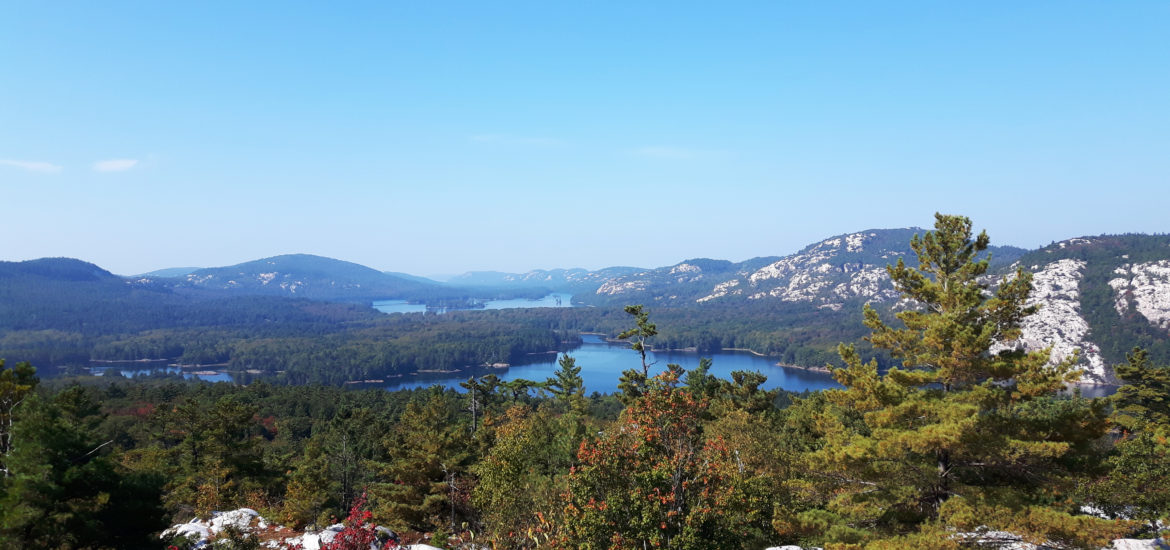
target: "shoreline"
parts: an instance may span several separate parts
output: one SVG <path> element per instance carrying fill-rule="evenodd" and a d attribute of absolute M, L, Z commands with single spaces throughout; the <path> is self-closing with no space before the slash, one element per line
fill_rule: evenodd
<path fill-rule="evenodd" d="M 721 351 L 734 351 L 747 352 L 759 357 L 768 357 L 768 355 L 758 352 L 749 348 L 720 348 Z"/>
<path fill-rule="evenodd" d="M 786 368 L 790 368 L 826 374 L 832 374 L 832 369 L 826 366 L 805 366 L 781 363 L 777 362 L 775 366 Z"/>

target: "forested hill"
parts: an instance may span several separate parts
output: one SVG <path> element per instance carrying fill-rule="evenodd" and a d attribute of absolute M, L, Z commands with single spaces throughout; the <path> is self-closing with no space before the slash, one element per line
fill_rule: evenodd
<path fill-rule="evenodd" d="M 439 291 L 440 285 L 396 276 L 354 263 L 307 254 L 289 254 L 261 259 L 225 267 L 200 269 L 166 282 L 180 289 L 188 288 L 234 292 L 241 294 L 279 295 L 328 300 L 361 300 L 409 298 Z"/>
<path fill-rule="evenodd" d="M 93 360 L 123 360 L 164 359 L 183 364 L 220 364 L 238 373 L 249 369 L 293 383 L 333 383 L 401 375 L 425 369 L 450 370 L 486 363 L 509 362 L 557 348 L 566 336 L 548 327 L 547 323 L 504 323 L 485 318 L 450 315 L 386 316 L 365 305 L 274 296 L 261 296 L 220 292 L 194 293 L 149 280 L 126 280 L 89 263 L 71 259 L 45 259 L 22 262 L 0 262 L 0 357 L 12 362 L 31 361 L 46 373 L 89 366 Z"/>
<path fill-rule="evenodd" d="M 1020 257 L 1017 265 L 1034 273 L 1033 302 L 1042 306 L 1040 311 L 1025 321 L 1025 340 L 1031 348 L 1053 346 L 1055 358 L 1067 357 L 1079 349 L 1082 363 L 1091 379 L 1109 382 L 1114 381 L 1108 366 L 1126 362 L 1125 354 L 1136 346 L 1147 348 L 1154 359 L 1164 362 L 1170 361 L 1170 235 L 1128 235 L 1079 237 L 1055 243 Z"/>
<path fill-rule="evenodd" d="M 456 285 L 496 288 L 522 288 L 536 286 L 547 288 L 554 291 L 582 294 L 593 294 L 600 286 L 613 279 L 645 271 L 642 267 L 614 266 L 596 270 L 589 270 L 581 268 L 563 269 L 538 269 L 523 273 L 510 273 L 494 271 L 472 271 L 452 278 L 448 283 Z"/>
<path fill-rule="evenodd" d="M 757 258 L 737 263 L 705 259 L 689 260 L 674 265 L 615 278 L 600 286 L 589 301 L 596 304 L 617 302 L 626 303 L 640 302 L 675 305 L 717 302 L 785 302 L 838 311 L 848 302 L 859 299 L 881 302 L 897 297 L 885 273 L 885 267 L 906 256 L 909 264 L 915 259 L 908 243 L 914 234 L 924 234 L 925 230 L 918 228 L 897 229 L 875 229 L 835 236 L 809 245 L 797 253 L 782 257 Z M 1008 265 L 1027 251 L 1017 247 L 993 247 L 989 250 L 996 265 Z"/>
<path fill-rule="evenodd" d="M 581 330 L 614 335 L 628 327 L 620 306 L 644 303 L 663 329 L 651 346 L 694 349 L 749 348 L 794 365 L 819 366 L 834 360 L 836 343 L 856 341 L 862 329 L 857 313 L 864 303 L 874 303 L 885 316 L 899 303 L 884 267 L 902 258 L 915 264 L 908 240 L 925 230 L 909 228 L 858 232 L 827 238 L 786 257 L 763 257 L 741 262 L 698 258 L 654 270 L 550 270 L 524 279 L 501 275 L 464 278 L 464 282 L 500 283 L 476 288 L 454 287 L 397 277 L 355 264 L 307 255 L 280 256 L 224 268 L 202 269 L 180 278 L 121 278 L 93 264 L 67 258 L 0 263 L 0 353 L 45 365 L 84 364 L 93 359 L 169 358 L 189 363 L 229 363 L 241 369 L 296 373 L 296 379 L 340 381 L 395 375 L 421 368 L 445 370 L 518 359 L 527 353 L 552 349 Z M 1018 265 L 1034 273 L 1033 302 L 1042 308 L 1024 322 L 1023 344 L 1031 350 L 1052 346 L 1054 360 L 1079 354 L 1086 381 L 1116 383 L 1112 370 L 1134 346 L 1148 347 L 1152 361 L 1170 362 L 1170 236 L 1123 235 L 1074 238 L 1029 253 L 1014 247 L 992 247 L 993 275 L 1008 274 Z M 420 301 L 468 300 L 509 293 L 542 294 L 554 288 L 573 288 L 574 300 L 597 306 L 553 312 L 516 311 L 501 315 L 470 311 L 437 319 L 418 317 L 386 318 L 368 307 L 369 300 L 399 296 Z M 320 364 L 346 365 L 325 373 Z"/>

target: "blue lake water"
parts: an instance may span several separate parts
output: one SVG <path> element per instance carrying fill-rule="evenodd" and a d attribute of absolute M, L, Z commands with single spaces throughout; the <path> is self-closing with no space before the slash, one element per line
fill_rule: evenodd
<path fill-rule="evenodd" d="M 670 362 L 689 370 L 697 367 L 702 356 L 713 360 L 710 374 L 729 380 L 731 371 L 755 371 L 764 374 L 769 380 L 762 386 L 766 389 L 780 388 L 795 392 L 840 387 L 827 373 L 777 366 L 775 358 L 761 357 L 748 352 L 728 351 L 701 354 L 682 351 L 649 352 L 647 360 L 653 363 L 650 370 L 652 375 L 663 371 Z M 594 335 L 583 335 L 584 344 L 567 352 L 581 369 L 581 375 L 584 380 L 586 392 L 616 393 L 622 370 L 641 367 L 639 355 L 626 344 L 611 344 Z M 551 377 L 558 368 L 559 353 L 548 353 L 535 356 L 529 361 L 506 368 L 474 368 L 455 373 L 421 373 L 388 380 L 384 387 L 389 390 L 408 389 L 438 385 L 463 391 L 459 384 L 471 377 L 493 374 L 505 381 L 522 378 L 541 382 Z"/>
<path fill-rule="evenodd" d="M 158 373 L 178 374 L 185 372 L 181 368 L 161 362 L 149 361 L 130 361 L 126 362 L 118 362 L 102 363 L 106 366 L 92 366 L 88 369 L 92 375 L 101 376 L 119 375 L 130 378 L 140 375 L 147 375 Z M 226 372 L 199 369 L 198 373 L 188 371 L 182 376 L 189 379 L 197 379 L 212 382 L 232 382 L 232 376 Z"/>
<path fill-rule="evenodd" d="M 472 310 L 479 309 L 494 310 L 503 309 L 526 308 L 572 307 L 571 301 L 572 295 L 567 293 L 553 293 L 539 299 L 529 299 L 523 298 L 500 300 L 488 300 L 483 302 L 483 308 L 466 308 Z M 426 312 L 445 313 L 451 309 L 436 307 L 428 308 L 425 304 L 409 303 L 403 300 L 385 300 L 372 302 L 372 307 L 384 313 L 419 313 Z"/>
<path fill-rule="evenodd" d="M 729 351 L 702 354 L 683 351 L 648 352 L 652 375 L 664 371 L 668 363 L 678 364 L 688 371 L 698 366 L 700 357 L 712 358 L 711 374 L 728 380 L 732 371 L 756 371 L 768 377 L 763 389 L 779 388 L 795 392 L 842 387 L 827 373 L 777 366 L 774 358 L 762 357 L 749 352 Z M 567 352 L 582 369 L 586 392 L 616 393 L 622 370 L 641 368 L 640 357 L 626 344 L 608 343 L 596 335 L 582 335 L 583 344 Z M 562 353 L 551 352 L 532 356 L 530 360 L 505 368 L 473 368 L 454 373 L 419 373 L 389 380 L 380 386 L 388 390 L 423 388 L 437 385 L 463 391 L 459 384 L 471 377 L 494 374 L 505 382 L 520 378 L 541 382 L 553 376 Z M 165 361 L 129 361 L 108 363 L 90 367 L 90 373 L 98 376 L 117 375 L 128 377 L 164 372 L 211 382 L 233 382 L 231 373 L 207 368 L 198 370 L 198 374 L 190 369 L 184 370 Z M 1116 386 L 1072 386 L 1067 393 L 1078 391 L 1086 398 L 1105 397 L 1117 392 Z"/>

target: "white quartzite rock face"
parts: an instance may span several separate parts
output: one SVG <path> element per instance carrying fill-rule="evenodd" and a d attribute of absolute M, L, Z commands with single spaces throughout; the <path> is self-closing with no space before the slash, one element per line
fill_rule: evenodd
<path fill-rule="evenodd" d="M 742 289 L 734 289 L 741 284 L 739 279 L 734 279 L 729 281 L 716 285 L 711 294 L 707 296 L 697 299 L 697 302 L 704 302 L 731 294 L 742 294 Z"/>
<path fill-rule="evenodd" d="M 1113 272 L 1120 277 L 1110 280 L 1109 284 L 1115 292 L 1115 307 L 1119 315 L 1124 316 L 1134 308 L 1153 325 L 1170 330 L 1170 259 L 1162 261 L 1123 265 Z"/>
<path fill-rule="evenodd" d="M 1022 324 L 1022 335 L 1019 341 L 1030 352 L 1052 346 L 1050 363 L 1055 364 L 1072 356 L 1079 348 L 1083 382 L 1098 383 L 1110 383 L 1115 379 L 1112 370 L 1107 367 L 1096 346 L 1087 340 L 1089 329 L 1087 321 L 1081 316 L 1079 286 L 1086 263 L 1080 260 L 1064 259 L 1049 264 L 1038 270 L 1034 269 L 1033 289 L 1027 303 L 1041 305 L 1038 312 L 1025 318 Z"/>
<path fill-rule="evenodd" d="M 880 266 L 857 263 L 835 265 L 829 262 L 842 253 L 863 251 L 865 242 L 878 234 L 862 232 L 825 240 L 801 254 L 790 256 L 757 270 L 748 277 L 749 284 L 756 291 L 749 294 L 749 299 L 772 297 L 789 302 L 820 302 L 817 307 L 840 310 L 843 301 L 862 296 L 874 302 L 882 302 L 897 298 L 898 293 L 893 289 L 884 266 Z M 705 301 L 727 295 L 718 287 L 709 295 L 698 300 Z M 847 281 L 841 282 L 842 273 L 850 273 Z"/>
<path fill-rule="evenodd" d="M 643 291 L 646 287 L 647 282 L 642 280 L 635 280 L 622 282 L 614 281 L 608 281 L 598 288 L 595 294 L 604 295 L 615 295 L 627 292 Z"/>

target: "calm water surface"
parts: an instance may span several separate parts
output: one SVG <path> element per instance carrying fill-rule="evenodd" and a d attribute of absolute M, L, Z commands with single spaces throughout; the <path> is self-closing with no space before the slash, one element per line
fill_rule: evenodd
<path fill-rule="evenodd" d="M 842 387 L 827 373 L 777 366 L 774 358 L 760 357 L 748 352 L 730 351 L 702 354 L 680 351 L 648 353 L 652 374 L 663 371 L 669 363 L 679 364 L 688 371 L 698 366 L 700 357 L 710 357 L 713 362 L 710 373 L 720 378 L 730 379 L 732 371 L 756 371 L 768 377 L 763 389 L 779 388 L 795 392 Z M 625 344 L 608 343 L 596 335 L 582 335 L 583 344 L 567 353 L 575 359 L 585 383 L 586 392 L 615 393 L 622 370 L 641 367 L 639 356 Z M 473 368 L 454 373 L 420 373 L 389 380 L 383 387 L 388 390 L 423 388 L 437 385 L 463 391 L 459 384 L 471 377 L 494 374 L 505 382 L 520 378 L 541 382 L 553 376 L 562 353 L 551 352 L 532 356 L 531 360 L 505 368 Z M 161 372 L 180 373 L 185 371 L 164 361 L 102 363 L 89 368 L 91 374 L 101 376 L 118 375 L 130 377 Z M 1116 386 L 1071 386 L 1068 393 L 1078 391 L 1086 398 L 1110 396 L 1117 391 Z M 211 382 L 233 382 L 231 373 L 216 370 L 211 374 L 197 374 L 189 371 L 183 376 Z"/>
<path fill-rule="evenodd" d="M 689 370 L 697 367 L 701 357 L 710 357 L 713 362 L 710 373 L 728 380 L 732 371 L 755 371 L 764 374 L 769 380 L 762 386 L 766 389 L 780 388 L 794 392 L 841 387 L 829 374 L 777 366 L 774 358 L 760 357 L 750 353 L 729 351 L 701 354 L 690 352 L 650 352 L 647 359 L 652 362 L 651 375 L 663 371 L 670 362 Z M 580 347 L 567 352 L 581 368 L 587 394 L 594 392 L 616 393 L 622 370 L 641 367 L 639 355 L 626 344 L 609 344 L 596 335 L 582 335 L 584 342 Z M 506 381 L 522 378 L 537 381 L 547 380 L 559 368 L 557 362 L 562 354 L 548 353 L 535 356 L 528 362 L 508 368 L 477 368 L 449 374 L 433 373 L 421 373 L 387 381 L 386 389 L 393 390 L 426 387 L 437 385 L 462 390 L 458 384 L 473 376 L 493 374 Z"/>
<path fill-rule="evenodd" d="M 130 378 L 140 375 L 148 375 L 156 373 L 164 373 L 175 374 L 184 372 L 181 368 L 170 365 L 165 361 L 128 361 L 124 362 L 106 362 L 101 364 L 104 366 L 92 366 L 88 369 L 92 375 L 103 376 L 119 375 Z M 198 369 L 200 373 L 213 372 L 212 374 L 197 374 L 190 372 L 184 374 L 184 378 L 191 379 L 195 378 L 210 382 L 232 382 L 230 373 L 209 369 Z"/>
<path fill-rule="evenodd" d="M 530 299 L 522 298 L 502 300 L 485 300 L 483 309 L 490 310 L 524 308 L 572 307 L 571 301 L 572 295 L 567 293 L 553 293 L 539 299 Z M 372 302 L 372 307 L 384 313 L 418 313 L 430 311 L 437 313 L 445 313 L 451 309 L 437 307 L 429 308 L 424 304 L 409 303 L 403 300 L 384 300 Z M 481 308 L 466 308 L 474 311 Z"/>

